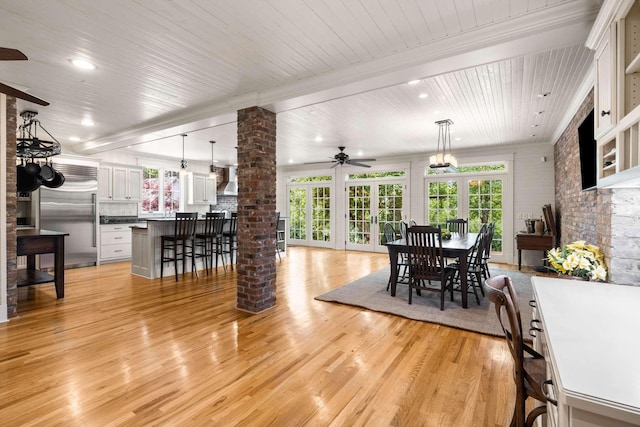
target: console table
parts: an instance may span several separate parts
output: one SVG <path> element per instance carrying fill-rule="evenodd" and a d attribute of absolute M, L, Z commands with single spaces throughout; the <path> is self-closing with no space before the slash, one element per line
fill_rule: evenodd
<path fill-rule="evenodd" d="M 64 237 L 70 235 L 67 233 L 37 229 L 17 230 L 17 256 L 27 256 L 27 268 L 18 270 L 17 273 L 17 287 L 53 282 L 55 283 L 56 295 L 59 299 L 64 298 Z M 54 274 L 53 276 L 44 271 L 37 270 L 35 264 L 35 254 L 54 253 Z"/>
<path fill-rule="evenodd" d="M 547 251 L 553 248 L 555 244 L 554 237 L 552 234 L 548 234 L 520 233 L 516 235 L 516 239 L 518 254 L 518 263 L 519 271 L 521 268 L 521 250 L 529 250 L 544 251 L 546 259 Z"/>
<path fill-rule="evenodd" d="M 537 334 L 533 345 L 543 353 L 547 364 L 547 375 L 554 383 L 547 389 L 558 402 L 558 406 L 547 403 L 547 425 L 553 427 L 591 427 L 595 426 L 618 427 L 640 426 L 640 371 L 637 366 L 640 352 L 640 342 L 637 338 L 637 328 L 640 323 L 640 287 L 533 276 L 532 281 L 535 301 L 534 318 L 541 319 L 543 332 Z"/>

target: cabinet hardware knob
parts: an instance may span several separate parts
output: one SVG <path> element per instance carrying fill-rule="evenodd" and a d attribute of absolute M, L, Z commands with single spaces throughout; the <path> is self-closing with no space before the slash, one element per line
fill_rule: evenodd
<path fill-rule="evenodd" d="M 601 116 L 604 117 L 606 115 L 610 115 L 611 111 L 610 110 L 606 111 L 602 110 L 601 112 Z"/>

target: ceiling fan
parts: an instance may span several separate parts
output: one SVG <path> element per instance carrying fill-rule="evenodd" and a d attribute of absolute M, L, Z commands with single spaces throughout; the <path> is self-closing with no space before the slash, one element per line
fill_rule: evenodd
<path fill-rule="evenodd" d="M 344 149 L 347 147 L 342 146 L 337 148 L 339 148 L 340 152 L 334 156 L 333 164 L 330 168 L 334 168 L 340 165 L 347 164 L 355 166 L 370 168 L 371 166 L 367 164 L 360 162 L 369 162 L 377 160 L 372 158 L 366 159 L 362 159 L 352 160 L 348 154 L 344 153 Z M 305 163 L 307 164 L 311 164 L 328 163 L 326 162 L 315 162 L 311 163 Z"/>
<path fill-rule="evenodd" d="M 49 102 L 43 100 L 0 82 L 0 93 L 1 93 L 40 105 L 45 106 L 49 105 Z M 28 58 L 20 51 L 16 49 L 6 48 L 0 48 L 0 61 L 7 61 L 28 60 Z"/>

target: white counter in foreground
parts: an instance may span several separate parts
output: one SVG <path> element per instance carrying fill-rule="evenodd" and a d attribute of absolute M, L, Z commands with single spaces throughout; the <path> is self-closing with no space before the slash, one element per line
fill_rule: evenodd
<path fill-rule="evenodd" d="M 532 279 L 538 313 L 543 325 L 543 339 L 546 343 L 545 354 L 549 368 L 548 373 L 554 383 L 552 388 L 558 401 L 558 408 L 548 405 L 549 426 L 604 426 L 611 427 L 640 425 L 640 371 L 639 367 L 640 343 L 637 332 L 640 325 L 640 287 L 538 277 Z"/>

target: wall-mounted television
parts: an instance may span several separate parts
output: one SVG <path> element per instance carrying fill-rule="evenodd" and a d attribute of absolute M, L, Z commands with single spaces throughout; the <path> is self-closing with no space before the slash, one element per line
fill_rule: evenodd
<path fill-rule="evenodd" d="M 578 127 L 578 135 L 580 162 L 581 180 L 581 186 L 582 190 L 588 190 L 595 189 L 597 184 L 597 161 L 596 163 L 597 150 L 596 141 L 594 135 L 594 110 L 592 110 Z"/>

